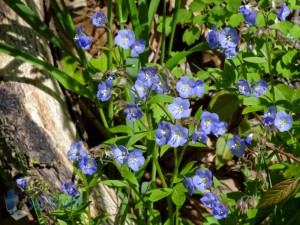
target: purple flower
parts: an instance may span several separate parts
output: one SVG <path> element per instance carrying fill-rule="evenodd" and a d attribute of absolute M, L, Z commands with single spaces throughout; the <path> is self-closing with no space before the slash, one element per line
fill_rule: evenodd
<path fill-rule="evenodd" d="M 184 186 L 184 187 L 188 189 L 188 193 L 190 196 L 193 195 L 194 191 L 194 187 L 192 179 L 187 177 L 184 177 L 184 180 L 182 182 Z"/>
<path fill-rule="evenodd" d="M 228 215 L 228 209 L 222 204 L 219 201 L 215 203 L 212 209 L 212 214 L 215 218 L 219 220 L 227 217 Z"/>
<path fill-rule="evenodd" d="M 158 127 L 155 133 L 155 137 L 156 143 L 158 146 L 167 145 L 170 139 L 171 139 L 171 135 L 172 125 L 170 122 L 165 122 L 161 121 L 158 123 Z"/>
<path fill-rule="evenodd" d="M 98 87 L 97 98 L 101 101 L 108 101 L 110 99 L 113 87 L 112 82 L 112 80 L 106 80 L 108 81 L 103 81 L 99 83 Z"/>
<path fill-rule="evenodd" d="M 79 196 L 78 190 L 77 189 L 73 182 L 65 182 L 62 186 L 62 191 L 69 196 Z"/>
<path fill-rule="evenodd" d="M 80 161 L 79 166 L 81 169 L 83 173 L 83 174 L 87 174 L 92 175 L 97 171 L 97 164 L 95 160 L 91 158 L 87 157 L 85 157 Z"/>
<path fill-rule="evenodd" d="M 134 44 L 130 47 L 131 49 L 131 56 L 134 57 L 135 57 L 144 52 L 145 50 L 146 41 L 142 39 L 137 39 L 139 40 L 135 40 Z"/>
<path fill-rule="evenodd" d="M 239 80 L 237 84 L 237 86 L 240 92 L 244 95 L 248 97 L 251 93 L 251 86 L 250 82 L 249 82 L 245 80 Z"/>
<path fill-rule="evenodd" d="M 234 134 L 233 138 L 228 139 L 227 142 L 228 147 L 229 145 L 230 152 L 234 155 L 238 157 L 240 157 L 244 154 L 246 146 L 245 140 L 240 138 L 239 136 L 235 135 Z"/>
<path fill-rule="evenodd" d="M 263 124 L 264 126 L 269 128 L 272 132 L 273 128 L 274 122 L 276 114 L 276 107 L 274 106 L 270 106 L 267 111 L 264 115 L 263 118 L 264 118 L 263 120 Z"/>
<path fill-rule="evenodd" d="M 168 111 L 173 115 L 171 116 L 175 119 L 179 119 L 188 117 L 190 113 L 189 106 L 190 108 L 190 104 L 188 100 L 186 100 L 182 99 L 178 97 L 173 100 L 173 103 L 168 106 Z"/>
<path fill-rule="evenodd" d="M 277 11 L 277 15 L 281 21 L 285 21 L 286 17 L 291 13 L 291 11 L 286 4 L 287 3 L 283 3 L 282 7 Z"/>
<path fill-rule="evenodd" d="M 206 190 L 206 189 L 212 185 L 212 174 L 210 170 L 206 170 L 198 169 L 197 171 L 196 169 L 196 174 L 193 178 L 193 182 L 194 186 L 198 189 L 198 191 L 202 192 Z"/>
<path fill-rule="evenodd" d="M 144 155 L 143 157 L 143 153 L 140 149 L 136 149 L 134 150 L 128 154 L 127 159 L 128 164 L 129 168 L 130 168 L 134 171 L 137 171 L 139 168 L 140 167 L 144 164 L 145 160 Z"/>
<path fill-rule="evenodd" d="M 204 81 L 202 80 L 196 80 L 195 83 L 194 90 L 194 94 L 198 97 L 202 96 L 204 92 Z"/>
<path fill-rule="evenodd" d="M 220 121 L 216 123 L 214 127 L 213 125 L 212 132 L 217 138 L 220 135 L 222 135 L 226 133 L 227 126 L 228 126 L 227 122 L 223 121 Z"/>
<path fill-rule="evenodd" d="M 259 81 L 254 84 L 253 85 L 254 90 L 253 93 L 256 98 L 257 98 L 262 95 L 266 93 L 268 86 L 267 82 L 263 80 L 261 80 Z"/>
<path fill-rule="evenodd" d="M 107 19 L 104 13 L 102 12 L 96 12 L 98 13 L 94 13 L 92 16 L 92 22 L 94 26 L 99 27 L 103 26 L 105 23 Z"/>
<path fill-rule="evenodd" d="M 87 156 L 87 155 L 83 149 L 82 145 L 82 141 L 78 141 L 80 142 L 72 142 L 69 150 L 67 154 L 68 158 L 73 161 L 78 162 L 83 158 Z"/>
<path fill-rule="evenodd" d="M 236 51 L 235 47 L 231 48 L 226 48 L 222 49 L 223 54 L 225 55 L 226 59 L 231 59 L 235 57 L 235 55 L 236 57 L 238 53 Z"/>
<path fill-rule="evenodd" d="M 114 39 L 114 42 L 123 49 L 129 49 L 135 42 L 135 35 L 133 31 L 132 30 L 124 29 L 122 30 L 120 30 L 117 35 Z"/>
<path fill-rule="evenodd" d="M 124 112 L 125 113 L 128 120 L 132 122 L 134 122 L 136 120 L 141 118 L 143 114 L 142 110 L 139 107 L 132 103 L 128 103 L 126 106 L 126 108 Z"/>
<path fill-rule="evenodd" d="M 207 142 L 208 138 L 206 134 L 203 130 L 196 130 L 192 136 L 192 143 L 200 142 L 201 143 L 205 144 Z"/>
<path fill-rule="evenodd" d="M 150 87 L 154 85 L 155 80 L 157 80 L 157 78 L 156 78 L 158 75 L 156 69 L 153 67 L 142 67 L 139 72 L 137 76 L 138 76 L 138 80 L 141 80 L 146 86 Z"/>
<path fill-rule="evenodd" d="M 217 195 L 209 192 L 208 192 L 201 198 L 200 199 L 200 200 L 205 206 L 209 208 L 213 208 L 213 207 L 219 200 L 217 199 Z"/>
<path fill-rule="evenodd" d="M 211 133 L 210 132 L 214 130 L 216 128 L 214 128 L 219 121 L 219 116 L 217 114 L 213 113 L 211 113 L 206 111 L 202 113 L 201 118 L 201 127 L 202 129 L 207 135 Z"/>
<path fill-rule="evenodd" d="M 77 48 L 81 48 L 87 50 L 85 49 L 89 49 L 92 42 L 92 39 L 84 34 L 82 28 L 82 26 L 80 26 L 76 28 L 76 34 L 74 40 L 77 47 Z"/>
<path fill-rule="evenodd" d="M 154 80 L 153 82 L 152 89 L 156 91 L 157 94 L 163 94 L 168 91 L 168 85 L 166 77 L 162 76 L 154 76 L 153 80 Z"/>
<path fill-rule="evenodd" d="M 245 140 L 246 145 L 250 145 L 253 139 L 253 134 L 252 133 L 248 135 Z"/>
<path fill-rule="evenodd" d="M 207 35 L 206 37 L 206 41 L 207 41 L 211 49 L 216 49 L 218 47 L 219 41 L 219 36 L 217 32 L 217 27 L 214 25 L 212 29 Z"/>
<path fill-rule="evenodd" d="M 293 120 L 292 116 L 283 111 L 279 111 L 276 115 L 275 117 L 274 124 L 279 130 L 281 132 L 287 131 L 291 129 Z"/>
<path fill-rule="evenodd" d="M 147 95 L 148 95 L 149 91 L 149 87 L 144 81 L 137 79 L 133 88 L 132 89 L 134 92 L 135 94 L 135 90 L 136 91 L 138 95 L 141 99 L 145 100 Z"/>
<path fill-rule="evenodd" d="M 241 6 L 239 10 L 243 15 L 245 22 L 249 24 L 254 25 L 256 24 L 256 19 L 257 15 L 255 11 L 250 10 L 250 7 L 248 6 Z"/>
<path fill-rule="evenodd" d="M 169 142 L 169 145 L 173 147 L 183 146 L 187 141 L 188 137 L 188 129 L 176 124 L 176 125 L 173 126 L 171 132 L 171 138 Z"/>
<path fill-rule="evenodd" d="M 127 148 L 121 145 L 117 147 L 114 147 L 113 150 L 113 157 L 117 160 L 120 165 L 123 165 L 127 163 L 128 152 Z"/>
<path fill-rule="evenodd" d="M 20 179 L 16 179 L 16 184 L 24 189 L 26 189 L 27 185 L 27 183 L 26 179 L 22 178 L 18 178 Z"/>
<path fill-rule="evenodd" d="M 194 92 L 195 83 L 194 79 L 185 76 L 181 76 L 179 81 L 178 81 L 176 85 L 176 89 L 179 93 L 180 97 L 185 98 L 187 98 L 195 93 Z"/>
<path fill-rule="evenodd" d="M 219 37 L 219 41 L 223 49 L 231 48 L 235 48 L 237 45 L 240 39 L 240 38 L 236 30 L 231 28 L 225 28 L 220 32 Z"/>

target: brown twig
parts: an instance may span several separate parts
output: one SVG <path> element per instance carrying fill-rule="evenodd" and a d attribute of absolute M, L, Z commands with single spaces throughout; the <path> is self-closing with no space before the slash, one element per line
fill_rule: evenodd
<path fill-rule="evenodd" d="M 282 146 L 278 148 L 277 148 L 272 145 L 268 143 L 266 143 L 266 146 L 270 149 L 277 152 L 290 158 L 298 162 L 300 162 L 300 159 L 289 153 L 285 152 L 282 150 L 283 148 Z"/>

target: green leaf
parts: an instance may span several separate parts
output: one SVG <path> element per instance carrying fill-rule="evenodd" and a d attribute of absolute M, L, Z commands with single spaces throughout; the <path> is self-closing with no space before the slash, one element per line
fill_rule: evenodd
<path fill-rule="evenodd" d="M 184 203 L 186 199 L 186 196 L 184 192 L 181 192 L 175 189 L 173 192 L 171 197 L 173 202 L 177 207 L 181 207 Z"/>
<path fill-rule="evenodd" d="M 79 214 L 83 212 L 91 203 L 91 201 L 89 201 L 85 203 L 81 205 L 81 206 L 74 210 L 72 212 L 73 215 Z"/>
<path fill-rule="evenodd" d="M 107 56 L 105 52 L 104 52 L 99 56 L 101 57 L 95 58 L 91 58 L 90 62 L 93 67 L 102 72 L 108 71 L 107 70 L 107 64 L 108 60 Z"/>
<path fill-rule="evenodd" d="M 156 95 L 155 95 L 151 98 L 149 99 L 147 103 L 149 104 L 164 103 L 172 103 L 174 99 L 174 97 L 169 95 L 158 94 Z"/>
<path fill-rule="evenodd" d="M 200 32 L 199 28 L 192 26 L 194 27 L 191 27 L 185 30 L 185 31 L 182 38 L 183 42 L 186 42 L 189 46 L 194 43 L 194 42 L 200 38 Z"/>
<path fill-rule="evenodd" d="M 117 126 L 116 126 L 112 128 L 111 128 L 108 130 L 112 133 L 126 133 L 130 135 L 134 134 L 133 133 L 132 129 L 129 127 L 125 125 L 119 125 Z"/>
<path fill-rule="evenodd" d="M 272 165 L 268 168 L 271 170 L 281 170 L 286 168 L 287 166 L 287 164 L 285 163 L 277 163 Z M 289 178 L 291 178 L 290 176 Z"/>
<path fill-rule="evenodd" d="M 263 195 L 257 207 L 258 209 L 276 205 L 294 195 L 298 188 L 299 180 L 300 179 L 289 179 L 291 180 L 286 180 L 273 186 L 273 187 L 267 190 Z"/>
<path fill-rule="evenodd" d="M 280 83 L 282 84 L 276 84 L 278 85 L 274 86 L 275 97 L 275 101 L 284 100 L 289 101 L 287 102 L 291 102 L 291 96 L 293 96 L 293 91 L 288 85 L 284 84 Z"/>
<path fill-rule="evenodd" d="M 50 213 L 50 215 L 55 216 L 57 216 L 62 217 L 66 215 L 66 212 L 63 210 L 57 209 L 59 210 L 55 210 Z"/>
<path fill-rule="evenodd" d="M 149 131 L 145 131 L 147 132 L 143 132 L 137 133 L 131 136 L 127 144 L 127 148 L 131 146 L 138 141 L 147 136 L 151 134 L 151 132 Z"/>
<path fill-rule="evenodd" d="M 205 4 L 199 0 L 194 0 L 188 5 L 190 6 L 188 6 L 192 13 L 193 12 L 200 12 L 204 10 L 206 6 L 206 4 Z"/>
<path fill-rule="evenodd" d="M 233 28 L 237 27 L 241 24 L 240 23 L 244 21 L 243 15 L 240 13 L 236 13 L 238 14 L 233 14 L 230 18 L 229 23 Z"/>
<path fill-rule="evenodd" d="M 105 184 L 105 185 L 114 187 L 119 188 L 128 188 L 129 186 L 127 182 L 126 181 L 116 180 L 107 180 L 103 181 L 100 181 L 100 183 Z"/>
<path fill-rule="evenodd" d="M 206 16 L 204 15 L 196 15 L 198 16 L 194 16 L 192 20 L 192 24 L 194 25 L 198 25 L 196 26 L 200 27 L 204 24 L 206 20 Z"/>
<path fill-rule="evenodd" d="M 137 77 L 137 75 L 139 71 L 139 58 L 135 58 L 127 57 L 126 60 L 126 65 L 133 65 L 131 66 L 126 67 L 126 72 L 132 79 L 136 79 Z"/>
<path fill-rule="evenodd" d="M 293 178 L 299 178 L 300 176 L 300 163 L 298 162 L 293 162 L 293 163 L 289 165 L 287 169 L 285 170 L 283 174 L 284 178 L 288 179 Z"/>
<path fill-rule="evenodd" d="M 256 112 L 260 111 L 264 109 L 264 106 L 262 105 L 253 105 L 248 107 L 247 107 L 243 109 L 242 114 L 244 115 L 252 112 Z"/>
<path fill-rule="evenodd" d="M 284 65 L 288 66 L 292 63 L 299 53 L 299 51 L 295 49 L 291 49 L 293 50 L 289 50 L 286 54 L 282 56 L 282 60 L 284 64 Z"/>
<path fill-rule="evenodd" d="M 296 112 L 300 111 L 300 86 L 299 89 L 298 87 L 294 93 L 293 92 L 292 101 L 293 108 L 294 110 L 292 111 Z"/>
<path fill-rule="evenodd" d="M 273 26 L 273 28 L 280 30 L 284 35 L 287 35 L 288 34 L 290 29 L 292 29 L 293 25 L 293 23 L 288 21 L 281 21 L 283 22 L 275 23 Z"/>
<path fill-rule="evenodd" d="M 76 68 L 78 64 L 78 62 L 74 60 L 74 58 L 69 55 L 64 54 L 62 57 L 61 62 L 65 73 L 69 75 L 72 75 L 75 71 Z"/>
<path fill-rule="evenodd" d="M 226 134 L 224 135 L 219 137 L 216 144 L 216 168 L 219 169 L 224 165 L 230 160 L 234 157 L 233 156 L 231 153 L 227 144 L 227 140 L 233 137 L 233 135 L 231 134 Z"/>
<path fill-rule="evenodd" d="M 96 217 L 92 220 L 91 225 L 100 225 L 104 223 L 110 215 L 110 214 L 106 212 L 107 213 L 102 213 L 102 214 Z"/>
<path fill-rule="evenodd" d="M 178 10 L 178 14 L 176 23 L 178 23 L 182 24 L 182 25 L 187 23 L 190 22 L 190 21 L 192 17 L 192 13 L 189 11 L 185 9 L 182 9 L 182 8 Z"/>
<path fill-rule="evenodd" d="M 128 142 L 129 138 L 128 136 L 122 136 L 118 137 L 115 137 L 105 141 L 105 142 L 102 143 L 102 145 L 107 145 L 114 144 L 118 145 L 123 144 L 123 145 Z"/>
<path fill-rule="evenodd" d="M 259 57 L 247 57 L 242 59 L 244 60 L 244 61 L 257 64 L 263 64 L 267 63 L 267 60 L 265 58 Z"/>
<path fill-rule="evenodd" d="M 290 34 L 295 40 L 299 40 L 300 38 L 300 26 L 298 25 L 294 25 L 292 29 L 290 29 Z"/>
<path fill-rule="evenodd" d="M 184 175 L 188 173 L 192 168 L 197 161 L 192 161 L 190 162 L 184 167 L 180 173 L 180 175 Z"/>
<path fill-rule="evenodd" d="M 167 16 L 166 17 L 165 26 L 165 30 L 167 36 L 171 31 L 171 26 L 172 18 Z M 158 32 L 162 33 L 163 20 L 163 16 L 160 16 L 158 21 L 158 25 L 157 30 Z"/>
<path fill-rule="evenodd" d="M 63 220 L 57 219 L 57 221 L 59 224 L 60 225 L 67 225 L 69 224 L 64 221 Z"/>
<path fill-rule="evenodd" d="M 139 184 L 136 178 L 132 172 L 128 171 L 121 171 L 121 176 L 129 183 L 131 187 L 135 188 L 137 191 L 139 188 Z"/>
<path fill-rule="evenodd" d="M 152 190 L 146 193 L 149 194 L 150 192 L 150 196 L 149 199 L 151 202 L 155 202 L 172 194 L 173 190 L 169 188 L 162 188 L 158 189 Z"/>

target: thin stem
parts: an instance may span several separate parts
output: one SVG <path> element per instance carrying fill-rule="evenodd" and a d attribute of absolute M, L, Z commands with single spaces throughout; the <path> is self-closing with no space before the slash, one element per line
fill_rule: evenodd
<path fill-rule="evenodd" d="M 162 44 L 161 49 L 160 64 L 163 65 L 164 63 L 165 50 L 166 40 L 166 0 L 164 0 L 163 3 L 163 17 L 162 34 Z"/>
<path fill-rule="evenodd" d="M 111 31 L 113 18 L 112 17 L 112 0 L 108 0 L 108 11 L 107 15 L 108 23 L 108 29 Z M 108 62 L 107 66 L 108 70 L 111 70 L 112 68 L 112 51 L 108 51 L 107 54 L 108 52 L 108 59 L 107 64 Z M 111 50 L 112 48 L 113 43 L 112 38 L 112 32 L 108 32 L 107 31 L 108 39 L 108 45 Z"/>
<path fill-rule="evenodd" d="M 172 176 L 170 187 L 172 188 L 174 184 L 174 180 L 176 176 L 177 177 L 178 175 L 179 167 L 183 158 L 185 151 L 187 147 L 187 146 L 186 144 L 183 148 L 183 149 L 180 154 L 179 159 L 178 159 L 176 164 L 175 162 L 175 168 L 174 172 Z M 177 157 L 177 154 L 176 155 Z M 176 163 L 176 160 L 175 161 Z"/>
<path fill-rule="evenodd" d="M 123 29 L 124 29 L 123 18 L 122 3 L 122 2 L 117 1 L 117 11 L 119 23 L 120 28 Z M 122 53 L 122 65 L 124 64 L 126 56 L 125 52 L 122 48 L 121 55 Z M 122 4 L 119 4 L 120 3 Z"/>
<path fill-rule="evenodd" d="M 107 122 L 106 117 L 103 110 L 103 107 L 99 106 L 101 107 L 98 107 L 101 119 L 105 128 L 108 130 L 109 130 L 109 126 Z"/>
<path fill-rule="evenodd" d="M 179 225 L 179 208 L 180 207 L 176 206 L 175 217 L 175 224 L 178 225 Z"/>
<path fill-rule="evenodd" d="M 173 45 L 173 43 L 176 27 L 177 23 L 178 11 L 180 7 L 181 3 L 181 0 L 177 0 L 176 2 L 175 0 L 174 16 L 172 23 L 172 25 L 170 37 L 168 49 L 168 57 L 170 57 Z"/>
<path fill-rule="evenodd" d="M 269 46 L 268 40 L 266 36 L 265 38 L 266 51 L 267 57 L 267 61 L 270 75 L 271 79 L 271 90 L 273 98 L 273 102 L 275 102 L 275 98 L 274 83 L 274 79 L 271 67 L 272 67 L 271 56 L 271 52 Z"/>

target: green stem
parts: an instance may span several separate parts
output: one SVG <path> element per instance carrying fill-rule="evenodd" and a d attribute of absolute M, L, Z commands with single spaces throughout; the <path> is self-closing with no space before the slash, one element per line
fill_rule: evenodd
<path fill-rule="evenodd" d="M 112 10 L 112 0 L 108 0 L 108 11 L 107 15 L 108 23 L 108 29 L 111 31 L 112 29 L 112 20 L 113 22 L 112 13 L 113 15 Z M 107 54 L 108 52 L 108 59 L 107 64 L 108 62 L 107 66 L 108 70 L 111 70 L 112 68 L 112 51 L 108 51 Z M 111 50 L 113 47 L 112 32 L 108 32 L 107 32 L 108 38 L 108 45 Z"/>
<path fill-rule="evenodd" d="M 175 168 L 174 172 L 172 176 L 170 187 L 171 188 L 173 187 L 175 178 L 176 177 L 178 176 L 179 167 L 183 158 L 185 151 L 187 147 L 187 146 L 186 144 L 183 148 L 183 150 L 181 152 L 178 160 L 175 159 Z M 174 157 L 178 158 L 177 157 L 177 153 L 176 152 L 176 157 L 174 154 Z M 177 160 L 177 164 L 176 162 Z"/>
<path fill-rule="evenodd" d="M 89 191 L 87 178 L 85 174 L 83 174 L 83 180 L 86 190 L 86 201 L 89 201 L 90 194 Z M 90 224 L 92 220 L 91 217 L 91 212 L 90 205 L 89 203 L 88 210 L 88 216 L 89 224 Z"/>
<path fill-rule="evenodd" d="M 117 3 L 117 11 L 119 23 L 120 28 L 123 29 L 124 29 L 123 18 L 122 4 L 122 0 L 120 3 L 120 1 L 116 1 Z M 125 51 L 123 49 L 121 50 L 122 54 L 121 52 L 122 56 L 122 65 L 124 65 L 126 57 Z"/>
<path fill-rule="evenodd" d="M 275 102 L 275 98 L 274 83 L 274 79 L 272 71 L 271 55 L 270 46 L 269 48 L 268 38 L 266 37 L 263 39 L 265 40 L 267 59 L 268 67 L 271 79 L 271 89 L 273 100 L 273 102 Z"/>
<path fill-rule="evenodd" d="M 174 14 L 174 18 L 173 18 L 171 31 L 169 43 L 168 50 L 168 57 L 170 57 L 173 45 L 174 37 L 176 29 L 177 22 L 178 12 L 179 9 L 181 4 L 181 0 L 176 0 L 175 3 Z"/>
<path fill-rule="evenodd" d="M 109 130 L 109 126 L 107 121 L 106 118 L 105 114 L 104 113 L 103 108 L 101 105 L 99 106 L 98 107 L 101 119 L 105 128 L 108 130 Z"/>
<path fill-rule="evenodd" d="M 175 224 L 178 225 L 179 225 L 179 208 L 180 207 L 176 206 L 175 217 Z"/>
<path fill-rule="evenodd" d="M 166 26 L 166 0 L 163 0 L 163 17 L 162 34 L 162 43 L 161 50 L 160 63 L 163 67 L 164 63 L 165 50 L 166 40 L 166 28 L 165 30 Z"/>

